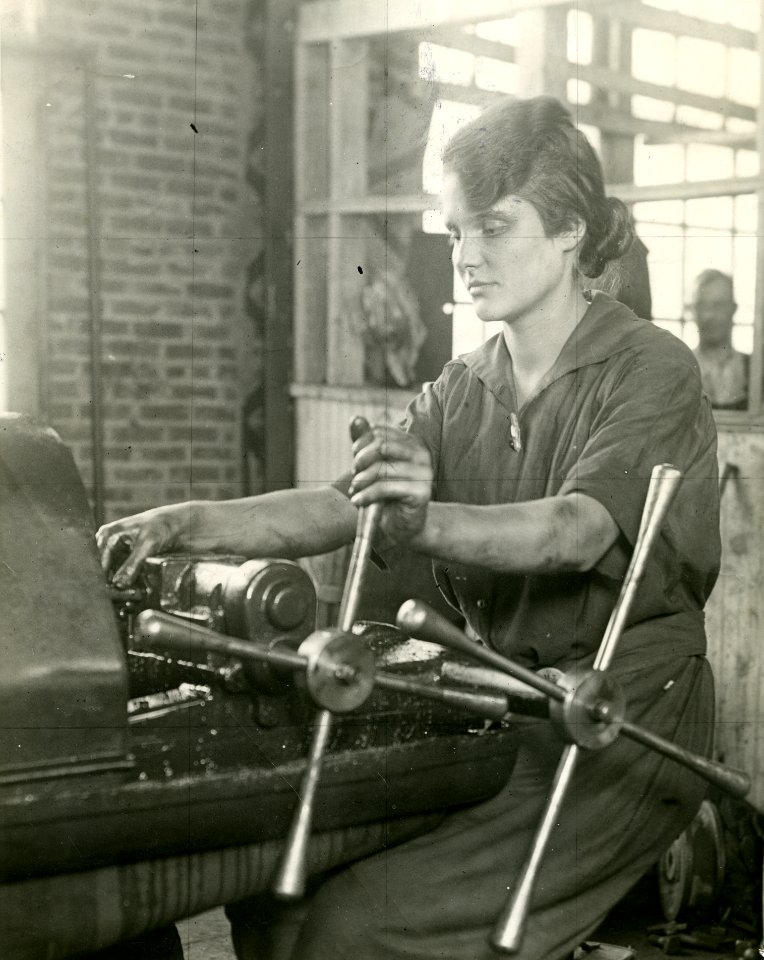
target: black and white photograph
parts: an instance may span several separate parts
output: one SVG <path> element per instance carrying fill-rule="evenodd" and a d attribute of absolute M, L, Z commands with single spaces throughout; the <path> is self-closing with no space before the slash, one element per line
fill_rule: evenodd
<path fill-rule="evenodd" d="M 0 0 L 0 960 L 664 960 L 760 960 L 764 955 L 764 250 L 758 231 L 764 219 L 764 8 L 750 0 Z"/>

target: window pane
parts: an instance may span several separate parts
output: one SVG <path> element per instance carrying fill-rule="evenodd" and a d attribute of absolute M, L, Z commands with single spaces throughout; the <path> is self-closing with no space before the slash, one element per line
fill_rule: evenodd
<path fill-rule="evenodd" d="M 671 144 L 646 144 L 637 137 L 634 150 L 634 180 L 637 185 L 643 185 L 678 182 L 684 180 L 684 149 L 681 145 Z"/>
<path fill-rule="evenodd" d="M 596 127 L 586 124 L 577 124 L 577 128 L 582 132 L 596 153 L 601 157 L 601 131 Z"/>
<path fill-rule="evenodd" d="M 519 39 L 519 34 L 517 22 L 515 18 L 510 17 L 502 20 L 486 21 L 476 24 L 474 30 L 475 34 L 480 37 L 513 46 L 517 46 Z"/>
<path fill-rule="evenodd" d="M 685 222 L 689 225 L 693 226 L 719 228 L 732 228 L 734 217 L 734 205 L 731 197 L 711 197 L 688 200 L 685 206 Z"/>
<path fill-rule="evenodd" d="M 662 267 L 650 268 L 652 311 L 654 319 L 673 320 L 681 322 L 683 307 L 683 298 L 680 286 L 676 283 L 672 284 L 671 280 L 677 276 L 676 268 Z"/>
<path fill-rule="evenodd" d="M 739 233 L 756 235 L 757 229 L 757 199 L 755 195 L 741 195 L 734 198 L 735 216 L 734 223 L 736 231 Z"/>
<path fill-rule="evenodd" d="M 510 93 L 516 93 L 518 89 L 518 69 L 517 64 L 480 56 L 475 62 L 475 85 L 482 89 Z"/>
<path fill-rule="evenodd" d="M 590 103 L 592 91 L 591 84 L 585 81 L 581 81 L 574 79 L 567 80 L 567 99 L 572 105 L 586 104 Z"/>
<path fill-rule="evenodd" d="M 683 104 L 676 107 L 676 122 L 705 129 L 715 130 L 722 129 L 724 124 L 724 118 L 721 114 Z"/>
<path fill-rule="evenodd" d="M 726 66 L 727 62 L 726 49 L 721 43 L 692 37 L 679 37 L 677 45 L 677 85 L 683 89 L 715 97 L 722 97 L 725 92 Z"/>
<path fill-rule="evenodd" d="M 588 13 L 574 9 L 568 12 L 567 21 L 567 58 L 569 62 L 589 65 L 592 61 L 592 16 Z"/>
<path fill-rule="evenodd" d="M 674 36 L 664 32 L 638 28 L 634 30 L 632 37 L 632 75 L 638 79 L 666 86 L 674 86 L 676 82 L 674 66 L 676 59 L 676 42 Z"/>
<path fill-rule="evenodd" d="M 730 23 L 738 27 L 756 32 L 759 28 L 759 0 L 727 0 L 722 6 L 726 9 Z"/>
<path fill-rule="evenodd" d="M 443 217 L 442 211 L 439 209 L 425 210 L 422 215 L 422 229 L 424 233 L 439 234 L 445 234 L 448 232 Z"/>
<path fill-rule="evenodd" d="M 735 162 L 735 175 L 739 177 L 758 176 L 759 172 L 759 160 L 758 153 L 752 150 L 741 149 L 736 151 Z"/>
<path fill-rule="evenodd" d="M 731 116 L 726 119 L 725 128 L 732 132 L 750 134 L 752 143 L 756 135 L 756 125 L 754 121 Z"/>
<path fill-rule="evenodd" d="M 728 81 L 728 94 L 731 99 L 739 103 L 754 107 L 758 106 L 759 96 L 758 67 L 758 55 L 755 51 L 736 48 L 730 51 L 730 67 Z"/>
<path fill-rule="evenodd" d="M 732 342 L 734 349 L 740 352 L 746 353 L 750 355 L 753 351 L 753 327 L 750 325 L 745 325 L 735 324 L 732 333 Z"/>
<path fill-rule="evenodd" d="M 631 104 L 632 114 L 636 117 L 642 119 L 670 122 L 674 119 L 675 105 L 670 102 L 640 95 L 633 95 L 631 99 Z"/>
<path fill-rule="evenodd" d="M 648 251 L 648 266 L 650 279 L 653 315 L 657 318 L 681 320 L 684 312 L 684 291 L 682 277 L 682 264 L 683 242 L 681 235 L 649 238 L 645 240 Z"/>
<path fill-rule="evenodd" d="M 640 223 L 640 235 L 643 235 L 643 230 L 648 236 L 654 229 L 658 231 L 658 235 L 665 235 L 667 228 L 666 224 L 682 224 L 684 219 L 684 211 L 683 200 L 670 200 L 668 201 L 653 201 L 636 203 L 633 207 L 634 219 Z"/>
<path fill-rule="evenodd" d="M 734 284 L 735 297 L 738 307 L 735 318 L 736 323 L 747 324 L 753 324 L 754 316 L 756 273 L 757 241 L 756 236 L 734 237 L 733 244 L 734 267 L 732 272 Z"/>
<path fill-rule="evenodd" d="M 423 160 L 423 188 L 426 193 L 440 194 L 442 179 L 442 166 L 441 155 L 446 144 L 460 126 L 477 116 L 480 111 L 478 106 L 446 100 L 439 100 L 434 104 L 428 137 Z"/>
<path fill-rule="evenodd" d="M 419 46 L 419 78 L 432 82 L 442 82 L 468 86 L 473 81 L 475 56 L 467 52 L 423 41 Z"/>
<path fill-rule="evenodd" d="M 731 234 L 724 232 L 698 228 L 688 228 L 685 243 L 685 256 L 684 269 L 686 290 L 689 290 L 695 279 L 703 270 L 711 268 L 727 273 L 732 273 L 732 262 L 733 246 Z"/>
<path fill-rule="evenodd" d="M 734 174 L 734 153 L 731 148 L 709 144 L 694 144 L 687 145 L 687 180 L 703 180 L 722 179 L 731 178 Z"/>

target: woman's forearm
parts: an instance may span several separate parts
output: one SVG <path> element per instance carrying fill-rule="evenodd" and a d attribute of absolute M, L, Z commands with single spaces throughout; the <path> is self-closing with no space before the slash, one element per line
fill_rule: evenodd
<path fill-rule="evenodd" d="M 618 529 L 610 514 L 598 501 L 579 493 L 520 503 L 484 506 L 434 502 L 429 505 L 425 529 L 410 543 L 413 548 L 434 558 L 488 568 L 498 571 L 519 573 L 579 571 L 590 569 L 616 540 Z"/>
<path fill-rule="evenodd" d="M 330 551 L 352 540 L 355 530 L 357 511 L 339 491 L 329 486 L 314 490 L 286 490 L 247 498 L 225 501 L 194 501 L 165 509 L 177 511 L 178 531 L 175 548 L 179 550 L 225 552 L 251 557 L 272 556 L 294 558 Z"/>

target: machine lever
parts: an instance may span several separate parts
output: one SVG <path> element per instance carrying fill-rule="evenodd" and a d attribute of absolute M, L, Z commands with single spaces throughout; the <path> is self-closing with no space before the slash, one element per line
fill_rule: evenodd
<path fill-rule="evenodd" d="M 488 665 L 542 693 L 551 699 L 562 702 L 565 697 L 565 690 L 552 681 L 512 661 L 495 651 L 470 639 L 453 623 L 422 601 L 411 599 L 404 602 L 397 612 L 396 625 L 404 633 L 414 638 L 435 643 Z"/>
<path fill-rule="evenodd" d="M 751 789 L 751 780 L 747 773 L 724 765 L 705 757 L 695 754 L 676 744 L 663 738 L 656 734 L 637 725 L 624 721 L 620 731 L 624 736 L 649 748 L 691 770 L 710 783 L 718 787 L 728 794 L 739 799 L 744 798 Z M 758 813 L 764 813 L 760 808 Z"/>
<path fill-rule="evenodd" d="M 351 557 L 342 595 L 338 620 L 338 627 L 345 632 L 350 632 L 354 623 L 371 555 L 374 537 L 382 511 L 382 503 L 376 503 L 359 508 L 356 531 Z M 350 435 L 353 443 L 370 431 L 370 425 L 363 417 L 357 416 L 350 423 Z"/>
<path fill-rule="evenodd" d="M 612 613 L 593 665 L 595 670 L 605 670 L 610 666 L 636 594 L 643 577 L 646 565 L 656 539 L 662 527 L 668 510 L 678 491 L 682 476 L 680 471 L 671 464 L 659 464 L 653 468 L 644 506 L 637 538 L 630 564 L 624 579 L 619 597 Z"/>
<path fill-rule="evenodd" d="M 326 748 L 331 735 L 332 715 L 328 709 L 322 709 L 318 713 L 306 769 L 301 785 L 299 804 L 286 843 L 284 854 L 276 873 L 273 889 L 275 895 L 286 900 L 299 899 L 304 894 L 307 877 L 306 858 L 311 829 L 315 794 Z M 369 562 L 374 534 L 381 514 L 381 503 L 359 509 L 355 539 L 343 590 L 339 618 L 340 631 L 350 633 L 354 622 Z M 355 417 L 350 424 L 350 435 L 354 442 L 371 429 L 368 423 L 363 417 Z"/>
<path fill-rule="evenodd" d="M 290 649 L 277 646 L 269 649 L 257 646 L 248 641 L 233 638 L 189 621 L 163 612 L 148 609 L 141 612 L 136 619 L 133 639 L 136 649 L 167 650 L 185 656 L 211 653 L 248 660 L 267 663 L 274 667 L 288 669 L 305 669 L 306 659 Z"/>

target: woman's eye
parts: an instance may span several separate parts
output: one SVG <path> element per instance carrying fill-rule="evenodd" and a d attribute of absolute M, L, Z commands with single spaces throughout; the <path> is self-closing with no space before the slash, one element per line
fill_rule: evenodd
<path fill-rule="evenodd" d="M 508 225 L 502 221 L 486 221 L 481 225 L 480 232 L 481 236 L 488 238 L 499 236 L 506 230 Z"/>
<path fill-rule="evenodd" d="M 453 247 L 460 237 L 456 231 L 450 231 L 448 235 L 448 241 L 449 247 Z"/>

